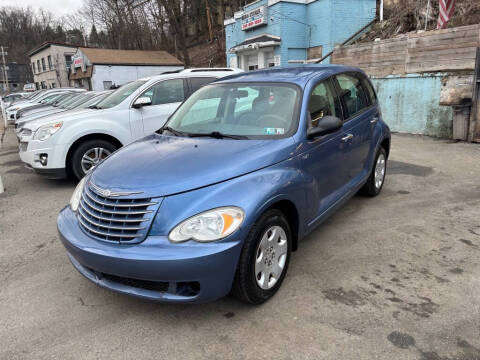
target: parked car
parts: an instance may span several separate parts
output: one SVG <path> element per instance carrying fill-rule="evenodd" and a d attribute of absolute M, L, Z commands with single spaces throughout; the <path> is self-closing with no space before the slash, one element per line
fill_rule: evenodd
<path fill-rule="evenodd" d="M 15 124 L 22 122 L 29 121 L 31 115 L 43 113 L 45 114 L 49 113 L 53 113 L 52 110 L 64 111 L 75 108 L 76 106 L 86 102 L 106 92 L 86 91 L 88 92 L 74 92 L 76 93 L 66 92 L 64 93 L 54 101 L 50 103 L 42 103 L 37 105 L 22 109 L 18 111 L 16 117 Z"/>
<path fill-rule="evenodd" d="M 61 113 L 68 112 L 69 115 L 73 115 L 77 111 L 81 111 L 96 105 L 112 92 L 110 89 L 106 91 L 98 92 L 79 93 L 69 94 L 67 98 L 62 100 L 57 104 L 41 111 L 33 111 L 33 113 L 28 114 L 20 119 L 17 119 L 15 123 L 15 128 L 18 139 L 22 137 L 25 124 L 31 121 L 49 116 L 48 121 L 55 121 L 55 115 L 61 115 Z"/>
<path fill-rule="evenodd" d="M 382 119 L 374 88 L 364 73 L 357 68 L 338 66 L 304 66 L 264 70 L 241 74 L 217 81 L 199 90 L 185 102 L 159 131 L 116 152 L 79 182 L 68 206 L 61 211 L 57 220 L 59 233 L 73 266 L 89 280 L 107 289 L 147 299 L 171 302 L 200 302 L 216 299 L 230 292 L 248 303 L 259 304 L 271 298 L 279 288 L 287 272 L 291 254 L 302 239 L 359 190 L 370 196 L 377 196 L 383 187 L 390 144 L 390 131 Z"/>
<path fill-rule="evenodd" d="M 16 102 L 6 109 L 6 114 L 8 122 L 14 123 L 16 119 L 16 115 L 17 111 L 30 106 L 38 104 L 42 102 L 53 102 L 61 93 L 68 92 L 82 92 L 86 91 L 85 89 L 67 88 L 58 88 L 56 89 L 51 89 L 42 91 L 33 97 L 20 102 Z"/>
<path fill-rule="evenodd" d="M 14 93 L 12 94 L 6 95 L 1 98 L 0 107 L 1 105 L 1 110 L 2 112 L 8 107 L 15 101 L 21 99 L 22 99 L 27 95 L 24 93 Z"/>
<path fill-rule="evenodd" d="M 217 71 L 211 70 L 207 72 L 183 72 L 159 75 L 134 81 L 119 88 L 91 109 L 56 117 L 54 121 L 48 117 L 29 122 L 24 127 L 23 135 L 20 140 L 20 158 L 37 173 L 52 178 L 61 178 L 71 174 L 80 179 L 92 168 L 120 147 L 153 133 L 161 127 L 184 99 L 201 86 L 216 79 L 240 71 Z"/>

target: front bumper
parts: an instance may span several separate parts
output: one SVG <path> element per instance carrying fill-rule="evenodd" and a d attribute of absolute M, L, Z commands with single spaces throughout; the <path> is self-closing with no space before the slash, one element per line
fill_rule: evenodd
<path fill-rule="evenodd" d="M 187 303 L 211 301 L 226 295 L 230 292 L 242 246 L 241 235 L 236 238 L 229 237 L 228 240 L 210 243 L 198 243 L 191 241 L 173 245 L 166 236 L 149 236 L 141 243 L 130 245 L 109 243 L 93 239 L 82 231 L 70 206 L 62 210 L 57 219 L 57 227 L 62 241 L 75 268 L 88 279 L 102 287 L 118 292 L 155 301 Z M 165 284 L 164 289 L 157 289 L 160 284 Z"/>
<path fill-rule="evenodd" d="M 29 168 L 35 171 L 37 174 L 45 176 L 48 178 L 56 179 L 65 178 L 66 176 L 65 161 L 61 158 L 65 147 L 57 145 L 49 145 L 47 142 L 43 143 L 39 141 L 31 140 L 31 136 L 27 138 L 23 136 L 19 138 L 19 155 L 22 162 Z M 47 155 L 47 161 L 46 165 L 42 165 L 39 157 Z"/>

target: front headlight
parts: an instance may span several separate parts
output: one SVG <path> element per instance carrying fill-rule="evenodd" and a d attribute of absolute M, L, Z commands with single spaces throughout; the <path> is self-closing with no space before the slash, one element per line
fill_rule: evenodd
<path fill-rule="evenodd" d="M 84 185 L 85 181 L 85 176 L 78 184 L 75 189 L 70 200 L 70 204 L 72 211 L 76 212 L 78 209 L 81 198 Z"/>
<path fill-rule="evenodd" d="M 19 107 L 15 107 L 13 108 L 9 108 L 6 110 L 10 112 L 14 112 L 20 109 L 19 108 Z"/>
<path fill-rule="evenodd" d="M 237 207 L 220 207 L 222 208 L 213 209 L 196 215 L 184 221 L 175 227 L 169 234 L 169 240 L 173 242 L 183 242 L 191 239 L 200 242 L 207 242 L 219 240 L 235 232 L 240 226 L 244 219 L 244 211 Z"/>
<path fill-rule="evenodd" d="M 55 122 L 57 123 L 52 123 L 39 127 L 35 133 L 34 138 L 32 139 L 42 141 L 47 139 L 55 133 L 62 127 L 63 123 L 64 122 Z"/>

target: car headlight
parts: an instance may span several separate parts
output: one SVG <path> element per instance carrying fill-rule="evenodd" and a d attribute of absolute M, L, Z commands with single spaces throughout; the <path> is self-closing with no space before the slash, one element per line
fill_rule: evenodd
<path fill-rule="evenodd" d="M 198 242 L 208 242 L 222 239 L 236 231 L 240 226 L 244 219 L 244 211 L 237 207 L 221 207 L 198 214 L 178 224 L 169 234 L 169 240 L 173 242 L 183 242 L 191 239 Z"/>
<path fill-rule="evenodd" d="M 47 139 L 54 134 L 62 127 L 63 123 L 64 122 L 55 122 L 57 123 L 52 123 L 39 127 L 35 133 L 34 138 L 32 139 L 42 141 Z"/>
<path fill-rule="evenodd" d="M 6 110 L 10 112 L 14 112 L 20 109 L 19 108 L 19 107 L 15 107 L 13 108 L 9 108 Z"/>
<path fill-rule="evenodd" d="M 76 212 L 78 209 L 80 202 L 82 194 L 85 181 L 85 176 L 78 184 L 75 189 L 70 200 L 70 204 L 72 211 Z"/>

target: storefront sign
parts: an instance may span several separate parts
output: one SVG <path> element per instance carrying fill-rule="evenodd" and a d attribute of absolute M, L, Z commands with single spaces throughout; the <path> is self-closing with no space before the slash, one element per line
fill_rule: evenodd
<path fill-rule="evenodd" d="M 73 59 L 73 63 L 75 68 L 80 67 L 82 67 L 83 63 L 83 59 L 82 57 L 78 57 Z"/>
<path fill-rule="evenodd" d="M 267 6 L 264 5 L 257 8 L 246 13 L 242 16 L 242 30 L 246 30 L 257 26 L 262 25 L 267 23 Z"/>

